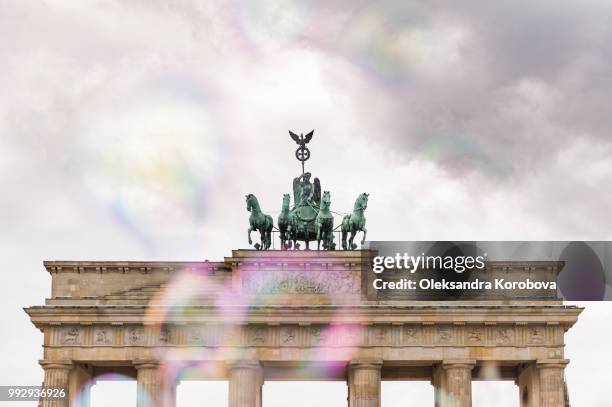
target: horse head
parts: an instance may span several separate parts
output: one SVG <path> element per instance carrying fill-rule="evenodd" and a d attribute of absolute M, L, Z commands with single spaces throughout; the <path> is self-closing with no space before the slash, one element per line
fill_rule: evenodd
<path fill-rule="evenodd" d="M 249 212 L 258 207 L 258 202 L 256 197 L 252 194 L 248 194 L 244 197 L 246 197 L 247 209 Z"/>
<path fill-rule="evenodd" d="M 288 209 L 290 205 L 290 195 L 286 193 L 284 194 L 283 195 L 283 199 L 282 208 L 284 209 Z"/>
<path fill-rule="evenodd" d="M 328 191 L 324 191 L 321 201 L 321 209 L 329 209 L 331 202 L 330 192 Z"/>
<path fill-rule="evenodd" d="M 367 206 L 369 194 L 367 193 L 363 193 L 358 196 L 358 197 L 355 203 L 354 209 L 357 210 L 363 210 L 367 209 Z"/>

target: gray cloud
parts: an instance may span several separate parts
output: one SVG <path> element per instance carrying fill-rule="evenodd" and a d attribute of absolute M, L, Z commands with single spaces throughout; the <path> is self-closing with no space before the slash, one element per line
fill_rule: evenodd
<path fill-rule="evenodd" d="M 316 128 L 309 168 L 332 193 L 332 210 L 349 211 L 358 192 L 371 192 L 368 212 L 369 238 L 382 240 L 499 239 L 610 239 L 612 192 L 607 187 L 611 174 L 611 54 L 610 4 L 596 1 L 472 2 L 261 1 L 247 2 L 152 1 L 92 3 L 69 1 L 17 1 L 3 5 L 0 15 L 0 176 L 4 194 L 0 201 L 1 245 L 9 273 L 0 276 L 2 308 L 16 310 L 4 317 L 17 324 L 15 336 L 39 344 L 37 335 L 18 308 L 42 301 L 48 290 L 42 259 L 219 259 L 237 247 L 245 247 L 247 217 L 243 195 L 254 192 L 273 217 L 299 168 L 287 130 L 304 131 Z M 26 346 L 10 372 L 26 381 L 40 371 Z M 12 288 L 17 274 L 33 285 L 27 296 Z"/>

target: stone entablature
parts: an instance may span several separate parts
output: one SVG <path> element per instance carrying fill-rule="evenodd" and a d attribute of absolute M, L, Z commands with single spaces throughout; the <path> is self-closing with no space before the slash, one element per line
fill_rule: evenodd
<path fill-rule="evenodd" d="M 555 347 L 563 345 L 564 328 L 558 325 L 516 324 L 428 324 L 416 325 L 374 324 L 370 325 L 354 324 L 316 324 L 302 325 L 294 324 L 234 326 L 226 326 L 213 324 L 165 325 L 161 326 L 130 324 L 113 325 L 109 324 L 81 325 L 68 323 L 48 328 L 50 338 L 47 347 L 163 347 L 171 346 L 236 347 L 424 347 L 464 346 L 469 347 L 519 347 L 536 346 Z"/>

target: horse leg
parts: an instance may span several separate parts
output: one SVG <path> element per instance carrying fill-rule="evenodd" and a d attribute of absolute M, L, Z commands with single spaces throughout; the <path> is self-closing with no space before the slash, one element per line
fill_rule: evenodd
<path fill-rule="evenodd" d="M 364 226 L 362 229 L 363 235 L 361 243 L 362 246 L 365 242 L 367 233 L 367 230 Z"/>
<path fill-rule="evenodd" d="M 350 250 L 354 250 L 356 247 L 356 245 L 354 243 L 354 239 L 356 235 L 357 232 L 356 229 L 352 229 L 351 232 L 351 234 L 349 240 L 349 248 Z"/>
<path fill-rule="evenodd" d="M 248 232 L 248 242 L 250 246 L 252 244 L 251 233 L 253 230 L 253 228 L 251 227 L 249 227 Z"/>
<path fill-rule="evenodd" d="M 290 237 L 290 226 L 286 226 L 285 228 L 281 242 L 281 248 L 285 250 L 287 249 Z"/>
<path fill-rule="evenodd" d="M 265 250 L 268 250 L 271 246 L 271 230 L 269 229 L 268 228 L 265 232 Z"/>
<path fill-rule="evenodd" d="M 260 236 L 260 250 L 266 250 L 267 241 L 266 237 L 266 233 L 265 226 L 262 225 L 259 230 Z"/>

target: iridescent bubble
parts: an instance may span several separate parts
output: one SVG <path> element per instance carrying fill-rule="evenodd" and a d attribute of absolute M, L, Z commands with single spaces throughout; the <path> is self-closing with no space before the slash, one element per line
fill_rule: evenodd
<path fill-rule="evenodd" d="M 108 208 L 114 219 L 143 244 L 151 246 L 156 237 L 172 230 L 181 230 L 201 223 L 206 215 L 206 190 L 217 173 L 220 165 L 221 142 L 214 127 L 206 97 L 182 90 L 186 86 L 164 81 L 145 85 L 142 89 L 138 89 L 113 109 L 98 114 L 78 130 L 76 158 L 80 175 L 85 188 L 97 202 Z"/>
<path fill-rule="evenodd" d="M 342 41 L 348 49 L 351 60 L 355 61 L 374 77 L 392 86 L 391 90 L 411 85 L 410 79 L 418 80 L 434 77 L 442 78 L 455 72 L 449 72 L 450 67 L 457 66 L 461 58 L 461 48 L 468 38 L 468 32 L 457 22 L 432 20 L 432 17 L 422 12 L 415 3 L 401 2 L 394 4 L 386 4 L 379 10 L 365 8 L 358 14 L 349 19 L 344 27 Z"/>
<path fill-rule="evenodd" d="M 199 266 L 176 271 L 169 282 L 165 284 L 150 302 L 145 319 L 156 322 L 154 336 L 171 342 L 172 338 L 163 332 L 169 326 L 183 320 L 181 331 L 191 346 L 165 347 L 157 357 L 163 361 L 169 377 L 180 377 L 186 374 L 200 375 L 207 377 L 223 377 L 223 366 L 217 362 L 240 358 L 257 347 L 266 343 L 267 324 L 253 321 L 273 312 L 277 305 L 298 304 L 312 294 L 299 290 L 309 290 L 317 296 L 317 302 L 322 305 L 328 304 L 326 321 L 299 326 L 295 323 L 281 324 L 280 328 L 295 329 L 290 342 L 296 345 L 304 338 L 312 338 L 300 367 L 302 374 L 308 377 L 338 377 L 346 367 L 347 361 L 351 360 L 363 338 L 363 327 L 360 315 L 349 305 L 358 299 L 358 295 L 336 294 L 334 286 L 325 286 L 332 279 L 320 277 L 326 271 L 308 270 L 292 270 L 287 274 L 243 264 L 235 267 L 233 276 L 217 264 L 210 263 L 208 269 Z M 248 338 L 249 347 L 243 347 L 244 329 L 249 325 Z M 291 262 L 290 258 L 276 258 L 280 264 Z M 300 295 L 282 293 L 297 291 Z M 250 284 L 235 283 L 249 280 Z"/>

